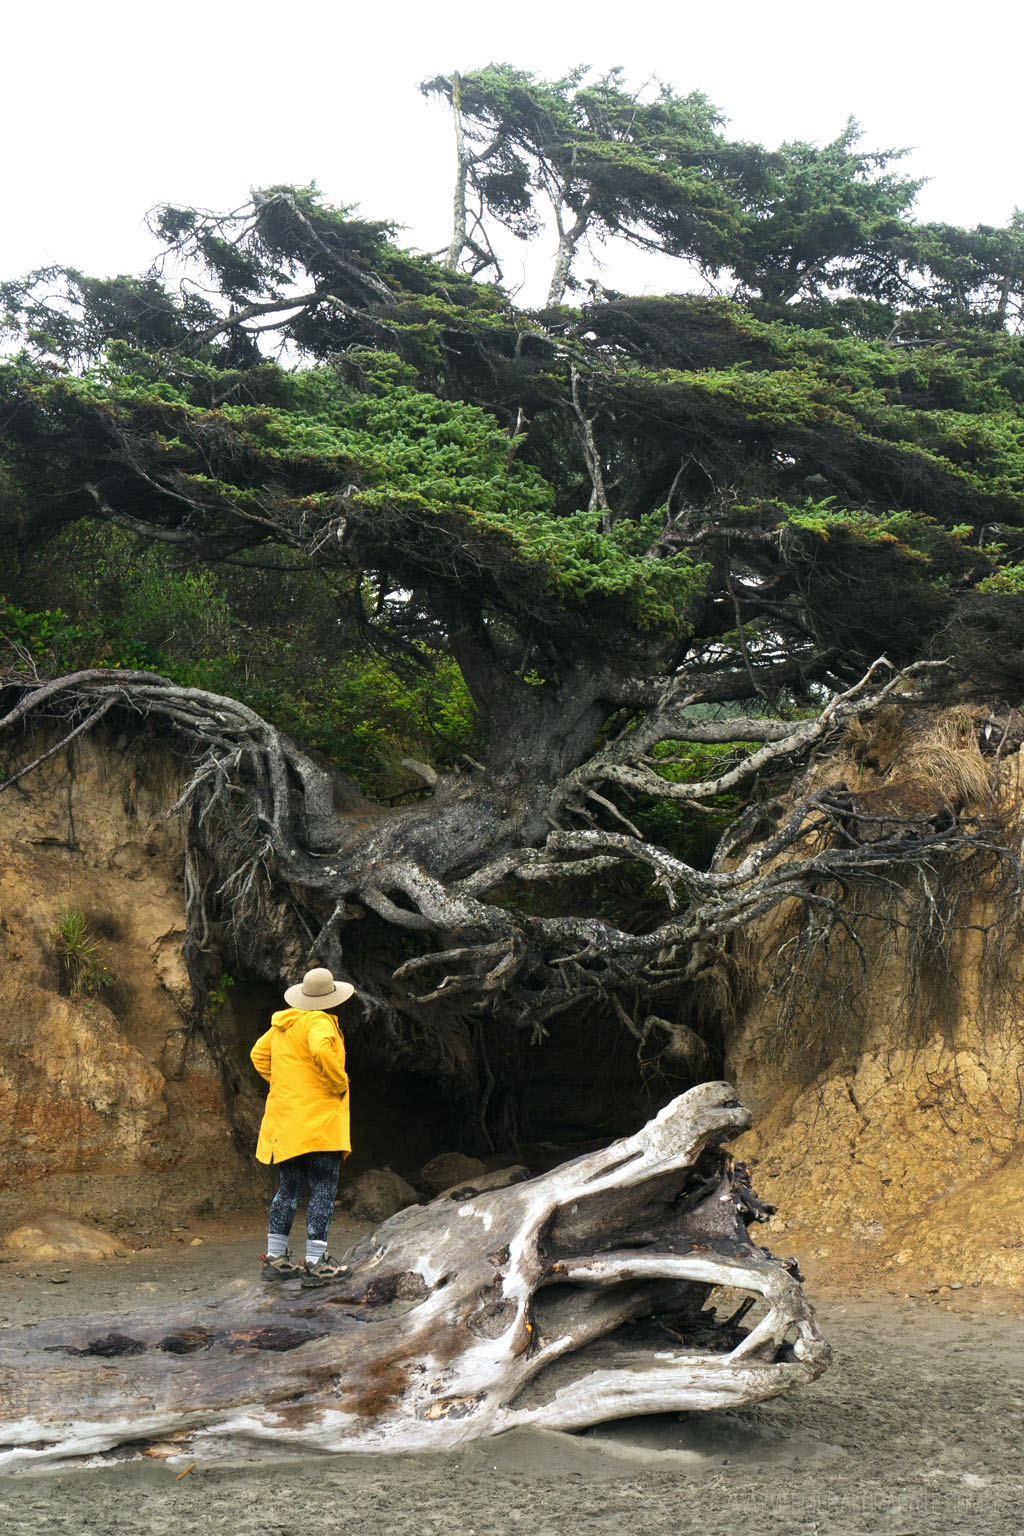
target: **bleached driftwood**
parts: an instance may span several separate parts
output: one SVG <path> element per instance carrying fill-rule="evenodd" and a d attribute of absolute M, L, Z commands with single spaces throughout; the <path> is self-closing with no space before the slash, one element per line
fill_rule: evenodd
<path fill-rule="evenodd" d="M 401 1212 L 358 1243 L 349 1281 L 332 1289 L 256 1285 L 240 1294 L 185 1310 L 56 1323 L 3 1333 L 0 1352 L 0 1467 L 80 1455 L 175 1434 L 193 1458 L 227 1438 L 263 1439 L 343 1452 L 442 1448 L 523 1425 L 573 1429 L 619 1416 L 746 1405 L 815 1379 L 830 1356 L 801 1289 L 794 1261 L 779 1262 L 749 1240 L 746 1223 L 766 1212 L 722 1147 L 751 1121 L 727 1083 L 706 1083 L 675 1100 L 638 1133 L 527 1182 L 487 1193 L 462 1191 Z"/>

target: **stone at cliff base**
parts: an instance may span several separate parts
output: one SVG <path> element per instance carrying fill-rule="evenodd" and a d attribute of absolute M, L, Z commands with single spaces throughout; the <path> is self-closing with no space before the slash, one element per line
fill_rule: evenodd
<path fill-rule="evenodd" d="M 388 1169 L 372 1169 L 360 1174 L 340 1189 L 337 1204 L 340 1210 L 357 1220 L 381 1222 L 405 1207 L 418 1203 L 418 1194 L 407 1181 Z"/>
<path fill-rule="evenodd" d="M 479 1159 L 456 1152 L 439 1154 L 425 1164 L 416 1176 L 416 1183 L 428 1197 L 432 1198 L 458 1185 L 472 1183 L 487 1172 L 486 1164 Z"/>
<path fill-rule="evenodd" d="M 117 1241 L 104 1231 L 69 1218 L 51 1215 L 37 1215 L 29 1218 L 5 1236 L 2 1243 L 5 1253 L 25 1259 L 40 1260 L 74 1259 L 85 1260 L 100 1260 L 111 1257 L 118 1251 Z"/>

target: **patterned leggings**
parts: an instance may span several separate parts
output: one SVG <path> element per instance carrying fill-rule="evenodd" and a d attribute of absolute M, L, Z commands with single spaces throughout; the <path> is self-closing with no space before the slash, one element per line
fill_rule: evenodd
<path fill-rule="evenodd" d="M 291 1230 L 303 1186 L 308 1183 L 310 1192 L 306 1213 L 306 1236 L 312 1241 L 326 1241 L 331 1220 L 342 1160 L 342 1152 L 309 1152 L 279 1163 L 280 1183 L 270 1207 L 268 1232 L 287 1237 Z"/>

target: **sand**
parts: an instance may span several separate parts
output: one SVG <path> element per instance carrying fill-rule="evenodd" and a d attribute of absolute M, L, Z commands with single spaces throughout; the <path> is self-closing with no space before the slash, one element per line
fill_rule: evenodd
<path fill-rule="evenodd" d="M 638 1536 L 733 1536 L 737 1533 L 827 1533 L 831 1536 L 1016 1536 L 1024 1524 L 1024 1296 L 970 1287 L 908 1293 L 874 1288 L 870 1265 L 810 1274 L 808 1287 L 835 1352 L 835 1364 L 812 1388 L 746 1411 L 633 1420 L 580 1435 L 517 1432 L 455 1453 L 390 1457 L 273 1455 L 241 1448 L 231 1462 L 182 1467 L 180 1461 L 110 1455 L 88 1466 L 14 1473 L 0 1487 L 0 1530 L 7 1536 L 25 1533 L 253 1533 L 388 1532 L 400 1536 L 460 1531 L 465 1536 L 574 1536 L 578 1533 Z M 229 1290 L 252 1280 L 261 1236 L 259 1212 L 163 1234 L 163 1243 L 97 1263 L 9 1261 L 0 1265 L 0 1328 L 38 1319 L 136 1308 Z M 335 1228 L 333 1248 L 340 1251 L 356 1230 Z"/>

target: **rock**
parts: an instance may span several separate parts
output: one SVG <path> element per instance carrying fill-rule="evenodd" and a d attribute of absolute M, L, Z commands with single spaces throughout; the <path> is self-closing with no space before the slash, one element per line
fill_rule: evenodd
<path fill-rule="evenodd" d="M 469 1192 L 478 1193 L 507 1187 L 523 1181 L 531 1177 L 530 1170 L 523 1165 L 510 1165 L 509 1167 L 480 1174 L 452 1186 L 441 1193 L 441 1198 L 450 1198 L 461 1195 L 465 1198 L 469 1198 Z"/>
<path fill-rule="evenodd" d="M 337 1204 L 347 1214 L 356 1219 L 379 1223 L 407 1206 L 418 1203 L 419 1198 L 415 1189 L 399 1175 L 388 1169 L 372 1169 L 360 1174 L 340 1189 Z"/>
<path fill-rule="evenodd" d="M 23 1259 L 40 1260 L 68 1259 L 99 1260 L 114 1256 L 118 1250 L 116 1240 L 102 1230 L 68 1218 L 46 1214 L 32 1217 L 6 1235 L 3 1244 L 5 1250 Z"/>
<path fill-rule="evenodd" d="M 486 1164 L 479 1159 L 470 1157 L 458 1152 L 439 1154 L 423 1166 L 416 1178 L 417 1185 L 431 1198 L 458 1185 L 473 1182 L 479 1177 L 487 1173 Z"/>
<path fill-rule="evenodd" d="M 886 1234 L 883 1224 L 877 1220 L 871 1221 L 864 1221 L 854 1217 L 850 1224 L 850 1234 L 853 1238 L 865 1242 L 877 1242 Z"/>

